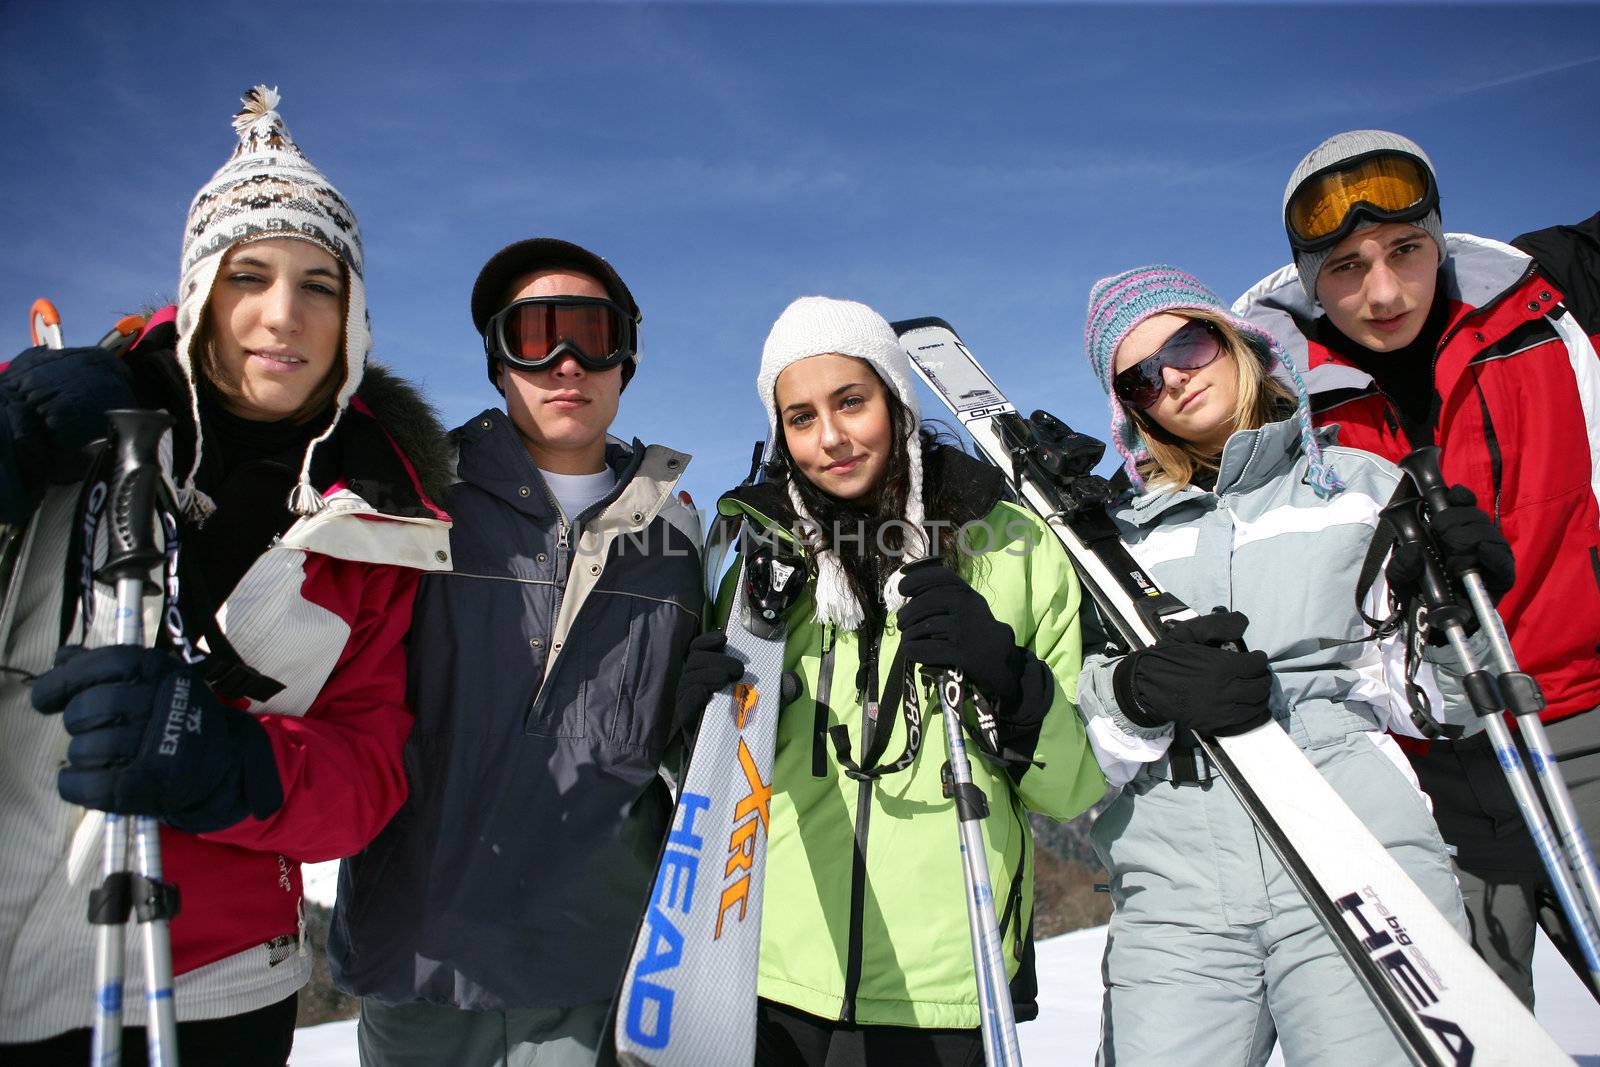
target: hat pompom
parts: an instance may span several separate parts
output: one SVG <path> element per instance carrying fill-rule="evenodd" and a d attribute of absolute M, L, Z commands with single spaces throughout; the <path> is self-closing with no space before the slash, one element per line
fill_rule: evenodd
<path fill-rule="evenodd" d="M 259 119 L 275 112 L 280 101 L 280 95 L 276 88 L 270 88 L 264 85 L 259 85 L 245 91 L 241 99 L 242 107 L 233 120 L 234 129 L 241 134 L 251 125 Z"/>
<path fill-rule="evenodd" d="M 291 146 L 293 141 L 277 109 L 281 97 L 276 88 L 258 85 L 244 92 L 241 98 L 241 109 L 236 113 L 232 124 L 240 142 L 234 155 L 266 149 L 278 149 Z"/>

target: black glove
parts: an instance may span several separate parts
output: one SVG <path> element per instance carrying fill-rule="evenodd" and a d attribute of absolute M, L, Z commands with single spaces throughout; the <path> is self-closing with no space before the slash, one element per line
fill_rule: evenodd
<path fill-rule="evenodd" d="M 71 645 L 58 651 L 55 668 L 34 681 L 33 705 L 43 713 L 64 712 L 63 723 L 72 737 L 68 750 L 69 765 L 58 773 L 58 792 L 67 802 L 120 814 L 158 816 L 175 829 L 191 833 L 221 830 L 251 815 L 264 820 L 281 808 L 283 795 L 270 740 L 256 716 L 220 703 L 196 673 L 165 651 L 116 645 L 88 651 Z"/>
<path fill-rule="evenodd" d="M 1446 490 L 1448 506 L 1430 517 L 1430 527 L 1447 574 L 1459 585 L 1459 574 L 1468 569 L 1477 569 L 1492 601 L 1498 603 L 1515 582 L 1515 565 L 1510 545 L 1488 515 L 1476 506 L 1476 497 L 1468 487 L 1457 485 Z M 1417 594 L 1423 570 L 1422 547 L 1412 544 L 1396 544 L 1385 572 L 1392 591 L 1403 600 L 1410 600 Z"/>
<path fill-rule="evenodd" d="M 1137 725 L 1151 729 L 1168 722 L 1200 734 L 1225 736 L 1244 732 L 1265 723 L 1271 716 L 1269 704 L 1272 677 L 1267 656 L 1261 652 L 1241 652 L 1222 649 L 1220 645 L 1241 640 L 1249 622 L 1242 613 L 1219 611 L 1171 626 L 1154 646 L 1125 655 L 1113 672 L 1113 688 L 1122 711 Z"/>
<path fill-rule="evenodd" d="M 6 460 L 15 491 L 8 484 L 3 505 L 7 520 L 19 521 L 30 513 L 49 483 L 65 484 L 82 478 L 86 470 L 84 446 L 106 434 L 105 411 L 136 406 L 128 372 L 115 355 L 99 347 L 53 350 L 37 346 L 22 353 L 0 373 L 0 432 L 9 438 L 9 448 L 0 447 L 0 459 Z"/>
<path fill-rule="evenodd" d="M 951 569 L 938 563 L 909 567 L 899 582 L 899 591 L 909 601 L 896 613 L 901 636 L 900 647 L 909 661 L 936 668 L 957 669 L 989 699 L 998 721 L 1013 725 L 1034 725 L 1042 718 L 1050 703 L 1024 699 L 1029 675 L 1045 667 L 1037 657 L 1017 645 L 1012 627 L 995 619 L 986 600 Z"/>
<path fill-rule="evenodd" d="M 675 701 L 676 720 L 680 727 L 691 727 L 699 722 L 712 696 L 741 679 L 745 672 L 745 663 L 724 651 L 727 635 L 722 631 L 712 631 L 698 635 L 690 642 L 688 654 L 678 682 Z"/>

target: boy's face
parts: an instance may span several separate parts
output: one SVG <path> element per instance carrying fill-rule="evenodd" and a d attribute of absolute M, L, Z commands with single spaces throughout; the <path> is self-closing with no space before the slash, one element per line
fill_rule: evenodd
<path fill-rule="evenodd" d="M 1403 348 L 1417 339 L 1426 323 L 1435 295 L 1440 264 L 1438 247 L 1427 232 L 1410 223 L 1386 223 L 1354 231 L 1334 248 L 1321 267 L 1316 284 L 1317 297 L 1333 324 L 1350 339 L 1373 351 L 1388 352 Z"/>
<path fill-rule="evenodd" d="M 605 437 L 617 413 L 622 381 L 621 366 L 598 372 L 585 369 L 571 354 L 565 354 L 555 365 L 539 371 L 520 370 L 500 363 L 497 369 L 505 395 L 508 415 L 522 436 L 537 464 L 544 470 L 567 474 L 596 473 L 603 467 Z M 608 293 L 596 278 L 571 270 L 558 268 L 535 271 L 513 282 L 505 303 L 529 297 L 570 296 L 608 298 Z"/>

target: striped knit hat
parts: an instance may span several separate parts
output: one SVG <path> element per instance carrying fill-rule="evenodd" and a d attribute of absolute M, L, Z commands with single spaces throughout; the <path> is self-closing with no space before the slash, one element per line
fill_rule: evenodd
<path fill-rule="evenodd" d="M 278 111 L 279 93 L 263 85 L 247 90 L 232 124 L 238 140 L 229 159 L 194 196 L 186 223 L 182 252 L 177 319 L 177 360 L 193 385 L 199 375 L 193 349 L 200 321 L 225 253 L 236 244 L 279 238 L 302 240 L 319 246 L 342 263 L 348 275 L 343 343 L 346 364 L 342 384 L 335 400 L 335 417 L 306 451 L 289 509 L 306 516 L 326 506 L 310 482 L 311 455 L 317 445 L 331 436 L 340 414 L 357 389 L 372 344 L 363 279 L 362 242 L 354 213 L 342 196 L 296 145 Z M 179 495 L 187 514 L 203 520 L 214 504 L 192 484 L 201 458 L 197 442 L 193 468 L 180 480 Z M 197 434 L 200 422 L 196 390 L 194 417 Z"/>
<path fill-rule="evenodd" d="M 1124 468 L 1139 493 L 1146 489 L 1136 466 L 1151 455 L 1136 424 L 1111 389 L 1115 353 L 1122 340 L 1141 323 L 1157 314 L 1184 309 L 1204 309 L 1218 314 L 1232 326 L 1257 355 L 1267 373 L 1288 381 L 1294 389 L 1302 448 L 1310 463 L 1309 479 L 1318 495 L 1325 498 L 1342 489 L 1344 484 L 1324 461 L 1313 431 L 1306 385 L 1283 349 L 1269 333 L 1233 314 L 1217 295 L 1190 274 L 1165 264 L 1141 267 L 1099 280 L 1091 289 L 1084 340 L 1086 354 L 1097 378 L 1109 397 L 1112 444 L 1124 460 Z"/>

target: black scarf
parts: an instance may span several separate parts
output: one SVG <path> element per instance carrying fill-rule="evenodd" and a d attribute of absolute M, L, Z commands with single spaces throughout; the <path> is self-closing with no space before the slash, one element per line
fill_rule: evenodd
<path fill-rule="evenodd" d="M 192 562 L 198 565 L 206 591 L 216 604 L 221 604 L 250 566 L 296 519 L 287 505 L 310 442 L 327 424 L 326 416 L 298 424 L 287 420 L 264 422 L 243 418 L 226 410 L 206 388 L 201 391 L 202 461 L 195 484 L 216 503 L 216 511 L 185 541 Z"/>

